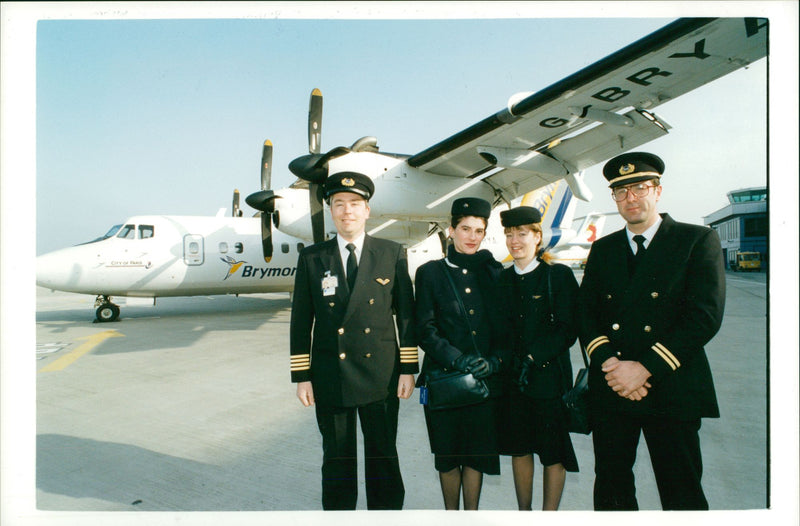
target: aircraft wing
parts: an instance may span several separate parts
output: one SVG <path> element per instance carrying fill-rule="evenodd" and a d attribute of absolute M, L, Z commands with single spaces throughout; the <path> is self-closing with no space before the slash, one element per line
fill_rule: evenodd
<path fill-rule="evenodd" d="M 507 107 L 466 129 L 410 157 L 407 161 L 409 165 L 439 176 L 470 178 L 481 177 L 509 199 L 565 177 L 576 196 L 586 199 L 588 190 L 573 177 L 577 172 L 666 134 L 669 127 L 648 110 L 764 57 L 767 51 L 767 20 L 754 18 L 690 18 L 678 20 L 537 93 L 516 95 L 510 99 Z"/>

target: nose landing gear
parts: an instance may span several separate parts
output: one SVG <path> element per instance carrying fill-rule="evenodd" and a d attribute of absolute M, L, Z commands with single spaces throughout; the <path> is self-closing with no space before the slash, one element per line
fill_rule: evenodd
<path fill-rule="evenodd" d="M 118 319 L 120 312 L 119 306 L 111 302 L 111 297 L 104 295 L 98 295 L 95 301 L 96 313 L 96 322 L 112 322 Z"/>

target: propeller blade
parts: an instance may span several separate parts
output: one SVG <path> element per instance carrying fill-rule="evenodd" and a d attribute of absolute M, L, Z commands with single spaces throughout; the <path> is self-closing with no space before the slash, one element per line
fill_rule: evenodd
<path fill-rule="evenodd" d="M 312 90 L 309 103 L 308 130 L 309 154 L 319 154 L 321 150 L 321 134 L 323 101 L 321 91 L 316 88 Z"/>
<path fill-rule="evenodd" d="M 272 141 L 266 140 L 262 149 L 261 170 L 261 190 L 267 190 L 271 188 L 271 171 L 273 148 Z"/>
<path fill-rule="evenodd" d="M 269 213 L 262 212 L 261 216 L 262 248 L 265 262 L 270 262 L 273 254 L 272 233 L 272 220 L 271 222 L 272 215 Z"/>
<path fill-rule="evenodd" d="M 312 183 L 309 186 L 309 193 L 310 213 L 313 239 L 314 243 L 318 243 L 324 240 L 324 221 L 322 197 L 323 189 L 321 185 Z"/>
<path fill-rule="evenodd" d="M 240 193 L 238 189 L 235 189 L 233 194 L 232 209 L 232 217 L 240 217 Z"/>
<path fill-rule="evenodd" d="M 274 191 L 270 190 L 262 190 L 249 195 L 248 195 L 245 200 L 248 205 L 255 209 L 265 213 L 272 214 L 275 210 L 274 199 L 281 197 L 279 195 L 275 195 Z"/>

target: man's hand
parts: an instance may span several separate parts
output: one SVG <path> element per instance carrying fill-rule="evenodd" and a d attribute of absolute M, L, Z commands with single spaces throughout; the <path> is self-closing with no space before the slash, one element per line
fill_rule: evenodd
<path fill-rule="evenodd" d="M 614 357 L 611 357 L 602 364 L 602 371 L 606 373 L 605 378 L 609 386 L 622 397 L 637 401 L 647 396 L 648 390 L 651 386 L 647 380 L 651 375 L 647 369 L 639 362 L 633 361 L 621 361 Z"/>
<path fill-rule="evenodd" d="M 413 392 L 415 387 L 414 376 L 413 374 L 403 374 L 399 376 L 397 396 L 402 399 L 409 399 Z"/>
<path fill-rule="evenodd" d="M 299 382 L 297 385 L 297 389 L 296 393 L 298 398 L 304 406 L 308 407 L 314 404 L 314 397 L 312 385 L 310 381 L 303 382 Z"/>

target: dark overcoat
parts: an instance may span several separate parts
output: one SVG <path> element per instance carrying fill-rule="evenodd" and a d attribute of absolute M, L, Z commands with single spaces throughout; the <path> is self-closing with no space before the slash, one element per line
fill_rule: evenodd
<path fill-rule="evenodd" d="M 519 378 L 519 365 L 527 354 L 534 360 L 528 375 L 529 380 L 524 392 L 533 398 L 553 398 L 561 395 L 572 387 L 572 367 L 568 350 L 577 340 L 577 330 L 574 318 L 577 298 L 578 284 L 571 269 L 565 265 L 557 264 L 551 265 L 541 260 L 535 270 L 519 276 L 512 266 L 501 272 L 499 283 L 501 295 L 508 306 L 504 311 L 510 331 L 508 337 L 513 343 L 514 363 L 518 366 L 510 369 L 510 380 L 515 381 Z"/>
<path fill-rule="evenodd" d="M 413 374 L 419 371 L 414 322 L 414 304 L 413 289 L 404 252 L 400 244 L 366 235 L 364 240 L 354 291 L 349 291 L 336 238 L 304 248 L 299 255 L 293 296 L 290 333 L 291 377 L 293 382 L 311 381 L 316 404 L 328 407 L 355 407 L 386 399 L 390 395 L 396 396 L 399 374 Z M 336 277 L 336 288 L 323 290 L 323 279 Z"/>
<path fill-rule="evenodd" d="M 587 263 L 579 292 L 579 336 L 591 359 L 589 382 L 592 405 L 598 411 L 620 411 L 646 415 L 661 415 L 681 419 L 720 416 L 711 373 L 704 347 L 719 330 L 723 317 L 725 298 L 725 274 L 720 242 L 716 232 L 710 228 L 675 222 L 668 214 L 662 214 L 663 221 L 632 276 L 628 270 L 630 249 L 625 229 L 612 233 L 594 242 Z M 600 366 L 610 357 L 641 362 L 651 374 L 649 395 L 639 402 L 620 397 L 608 386 Z"/>

